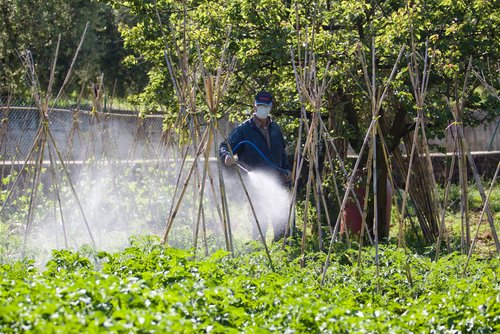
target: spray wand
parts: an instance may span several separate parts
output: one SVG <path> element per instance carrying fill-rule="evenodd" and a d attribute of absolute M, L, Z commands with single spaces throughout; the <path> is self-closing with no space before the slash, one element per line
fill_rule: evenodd
<path fill-rule="evenodd" d="M 243 165 L 239 162 L 236 162 L 236 164 L 241 170 L 247 174 L 249 174 L 249 170 L 242 166 Z"/>

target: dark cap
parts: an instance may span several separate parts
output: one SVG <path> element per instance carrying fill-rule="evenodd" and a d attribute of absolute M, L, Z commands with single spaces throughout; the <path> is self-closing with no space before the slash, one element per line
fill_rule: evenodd
<path fill-rule="evenodd" d="M 257 93 L 255 97 L 255 104 L 258 105 L 264 105 L 271 106 L 273 102 L 273 100 L 272 95 L 268 92 L 264 91 L 260 91 L 262 92 Z"/>

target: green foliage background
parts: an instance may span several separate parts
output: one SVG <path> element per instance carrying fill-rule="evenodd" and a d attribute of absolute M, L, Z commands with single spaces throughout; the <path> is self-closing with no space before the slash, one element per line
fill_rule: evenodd
<path fill-rule="evenodd" d="M 139 91 L 145 85 L 144 66 L 140 66 L 135 69 L 128 69 L 122 65 L 122 60 L 127 54 L 123 47 L 123 41 L 118 31 L 119 13 L 103 2 L 83 0 L 72 1 L 64 0 L 50 0 L 46 1 L 32 0 L 1 0 L 0 5 L 0 98 L 11 94 L 19 97 L 30 96 L 30 87 L 25 77 L 26 70 L 21 59 L 29 52 L 33 58 L 41 88 L 45 90 L 48 85 L 51 65 L 54 60 L 59 35 L 61 39 L 57 61 L 55 87 L 59 89 L 69 68 L 87 23 L 89 27 L 78 59 L 75 66 L 75 74 L 68 91 L 77 95 L 83 83 L 96 82 L 103 73 L 107 91 L 121 97 Z"/>
<path fill-rule="evenodd" d="M 330 76 L 334 81 L 325 96 L 324 113 L 339 126 L 336 135 L 348 137 L 355 150 L 368 121 L 369 103 L 362 89 L 363 81 L 359 64 L 353 53 L 359 42 L 368 54 L 374 37 L 378 56 L 379 80 L 383 81 L 395 61 L 397 53 L 403 44 L 410 45 L 410 22 L 413 29 L 418 50 L 423 54 L 426 39 L 434 56 L 433 67 L 427 100 L 426 116 L 428 123 L 429 137 L 442 134 L 451 117 L 445 99 L 454 99 L 455 78 L 461 80 L 470 57 L 476 69 L 482 69 L 493 84 L 497 84 L 500 47 L 499 29 L 500 11 L 494 0 L 461 1 L 439 0 L 406 2 L 402 0 L 375 2 L 336 0 L 256 0 L 192 0 L 180 1 L 168 0 L 146 1 L 123 0 L 77 1 L 58 0 L 44 1 L 5 1 L 0 2 L 0 94 L 29 94 L 20 57 L 29 50 L 34 58 L 42 88 L 46 87 L 58 37 L 62 35 L 56 87 L 64 78 L 86 23 L 90 25 L 70 90 L 76 95 L 84 82 L 95 81 L 103 72 L 107 91 L 123 97 L 150 110 L 166 110 L 172 114 L 178 111 L 163 53 L 166 48 L 171 55 L 175 54 L 173 36 L 177 40 L 179 48 L 189 50 L 192 66 L 198 61 L 196 47 L 200 47 L 205 65 L 214 69 L 218 61 L 222 47 L 231 26 L 229 52 L 238 59 L 230 90 L 221 108 L 236 119 L 241 119 L 250 111 L 252 95 L 260 89 L 269 89 L 276 97 L 276 114 L 293 118 L 299 117 L 299 104 L 289 50 L 302 55 L 307 41 L 311 42 L 314 33 L 314 44 L 308 43 L 322 69 L 328 60 L 332 65 L 330 72 L 322 74 Z M 404 58 L 400 66 L 402 70 L 393 84 L 389 98 L 383 108 L 387 130 L 404 122 L 396 121 L 395 113 L 403 114 L 411 124 L 414 104 Z M 468 102 L 465 122 L 469 124 L 490 120 L 500 113 L 498 103 L 486 94 L 477 82 L 471 81 L 469 91 L 473 93 Z M 474 110 L 486 110 L 486 118 L 476 119 Z M 159 26 L 157 11 L 164 25 L 166 45 Z M 185 33 L 188 43 L 179 43 Z M 389 134 L 385 139 L 399 142 Z"/>
<path fill-rule="evenodd" d="M 141 55 L 150 66 L 148 87 L 134 98 L 156 110 L 159 105 L 167 105 L 171 112 L 176 112 L 175 100 L 163 54 L 165 48 L 173 56 L 176 43 L 181 50 L 188 50 L 193 66 L 197 61 L 196 45 L 200 47 L 204 63 L 215 68 L 230 27 L 230 53 L 239 59 L 231 90 L 227 95 L 224 106 L 234 117 L 241 118 L 249 112 L 254 93 L 260 89 L 269 89 L 276 97 L 275 114 L 298 117 L 300 108 L 291 62 L 290 49 L 303 56 L 305 46 L 313 50 L 321 69 L 329 61 L 333 64 L 328 74 L 334 81 L 324 97 L 325 115 L 340 125 L 337 135 L 348 137 L 355 150 L 371 116 L 369 103 L 362 89 L 364 83 L 360 67 L 353 53 L 360 42 L 369 56 L 372 37 L 375 41 L 380 82 L 385 81 L 402 45 L 411 45 L 410 24 L 415 34 L 416 46 L 422 57 L 427 39 L 434 59 L 427 100 L 428 104 L 425 113 L 428 124 L 429 136 L 442 135 L 451 117 L 445 98 L 455 100 L 455 82 L 461 83 L 470 57 L 476 68 L 482 69 L 495 83 L 499 75 L 495 74 L 500 48 L 500 40 L 496 32 L 500 19 L 500 10 L 491 1 L 479 0 L 470 2 L 441 0 L 411 2 L 408 7 L 406 1 L 390 1 L 373 3 L 362 1 L 285 1 L 281 0 L 237 1 L 133 1 L 112 0 L 112 5 L 134 17 L 134 21 L 121 23 L 120 28 L 126 47 Z M 401 71 L 393 84 L 387 101 L 382 108 L 388 142 L 400 140 L 389 131 L 412 121 L 414 104 L 410 82 L 406 68 L 409 46 L 400 66 Z M 479 83 L 472 81 L 469 88 L 471 94 L 464 119 L 467 124 L 478 123 L 472 112 L 479 109 L 488 111 L 485 121 L 499 115 L 499 105 L 481 89 Z M 167 43 L 163 39 L 157 16 L 157 12 L 165 26 Z M 187 43 L 181 43 L 185 33 Z M 314 44 L 310 43 L 314 33 Z M 132 64 L 135 58 L 128 58 Z M 404 117 L 395 118 L 398 113 Z"/>

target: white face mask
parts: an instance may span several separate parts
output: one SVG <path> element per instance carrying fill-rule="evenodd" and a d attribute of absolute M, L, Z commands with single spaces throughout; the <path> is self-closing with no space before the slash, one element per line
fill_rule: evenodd
<path fill-rule="evenodd" d="M 256 116 L 260 119 L 266 119 L 270 113 L 271 107 L 272 106 L 258 105 L 256 107 Z"/>

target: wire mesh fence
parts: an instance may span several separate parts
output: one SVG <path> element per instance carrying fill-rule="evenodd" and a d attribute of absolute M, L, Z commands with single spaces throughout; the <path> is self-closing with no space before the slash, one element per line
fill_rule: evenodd
<path fill-rule="evenodd" d="M 107 159 L 125 160 L 156 159 L 164 157 L 165 141 L 169 134 L 163 129 L 164 114 L 142 114 L 137 110 L 119 108 L 108 108 L 103 112 L 96 112 L 90 104 L 68 104 L 49 107 L 48 114 L 49 126 L 58 148 L 65 160 L 70 161 L 77 161 Z M 27 158 L 40 125 L 40 112 L 34 101 L 29 101 L 22 99 L 14 99 L 0 98 L 0 159 L 4 161 L 20 161 Z M 235 126 L 226 119 L 219 121 L 221 129 L 219 141 Z"/>
<path fill-rule="evenodd" d="M 48 113 L 49 126 L 59 150 L 64 157 L 69 160 L 101 159 L 106 157 L 116 159 L 130 159 L 153 158 L 160 149 L 163 130 L 163 115 L 140 115 L 138 111 L 111 109 L 106 112 L 97 112 L 87 105 L 80 106 L 72 105 L 50 107 Z M 40 123 L 40 111 L 34 102 L 27 102 L 23 100 L 1 100 L 0 105 L 2 119 L 0 132 L 1 146 L 0 156 L 5 160 L 21 160 L 27 157 L 37 134 Z"/>

